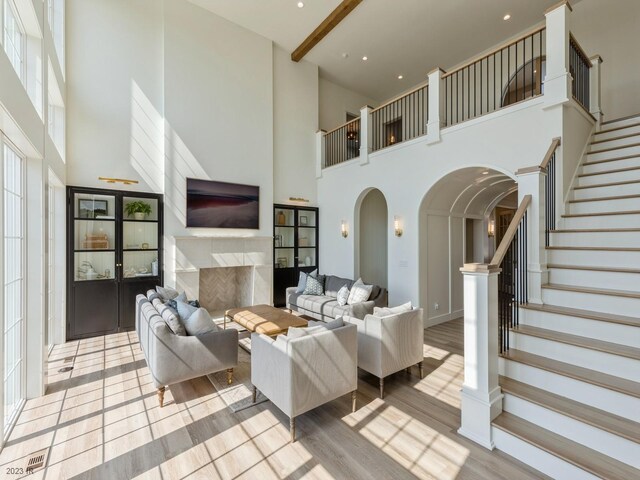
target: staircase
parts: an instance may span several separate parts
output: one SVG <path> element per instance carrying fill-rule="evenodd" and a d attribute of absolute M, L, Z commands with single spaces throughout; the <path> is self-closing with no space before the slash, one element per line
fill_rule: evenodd
<path fill-rule="evenodd" d="M 500 358 L 500 384 L 504 394 L 503 413 L 493 421 L 493 434 L 496 447 L 555 478 L 570 479 L 594 478 L 621 479 L 640 478 L 640 115 L 606 123 L 594 134 L 569 202 L 569 213 L 563 216 L 558 230 L 553 231 L 547 253 L 549 280 L 543 287 L 543 305 L 521 306 L 520 325 L 510 331 L 511 349 Z"/>

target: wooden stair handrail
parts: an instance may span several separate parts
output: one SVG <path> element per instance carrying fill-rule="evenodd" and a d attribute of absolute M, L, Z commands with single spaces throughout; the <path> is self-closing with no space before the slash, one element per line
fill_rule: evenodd
<path fill-rule="evenodd" d="M 516 233 L 521 220 L 530 204 L 533 196 L 529 194 L 524 196 L 503 238 L 494 255 L 490 265 L 496 267 L 500 266 Z"/>
<path fill-rule="evenodd" d="M 548 164 L 555 151 L 561 144 L 561 137 L 554 138 L 539 167 L 541 171 L 546 170 Z"/>
<path fill-rule="evenodd" d="M 348 121 L 331 130 L 325 132 L 324 135 L 327 136 L 343 128 L 348 126 L 353 123 L 359 122 L 362 119 L 359 117 L 356 118 Z"/>

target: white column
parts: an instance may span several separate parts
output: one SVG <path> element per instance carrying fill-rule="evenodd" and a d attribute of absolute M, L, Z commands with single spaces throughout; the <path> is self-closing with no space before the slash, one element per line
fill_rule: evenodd
<path fill-rule="evenodd" d="M 599 54 L 589 59 L 591 60 L 592 66 L 590 70 L 590 112 L 598 122 L 598 126 L 601 122 L 603 117 L 603 113 L 601 107 L 601 65 L 603 61 Z"/>
<path fill-rule="evenodd" d="M 532 198 L 527 214 L 528 273 L 528 303 L 542 304 L 542 285 L 548 283 L 548 272 L 546 259 L 545 232 L 545 185 L 546 173 L 535 167 L 520 170 L 516 172 L 518 187 L 518 205 L 522 202 L 524 196 L 530 194 Z"/>
<path fill-rule="evenodd" d="M 370 120 L 371 116 L 370 113 L 373 107 L 365 106 L 360 109 L 360 164 L 364 165 L 369 163 L 369 154 L 371 153 L 372 141 L 372 129 L 370 125 Z"/>
<path fill-rule="evenodd" d="M 442 75 L 445 73 L 442 69 L 438 68 L 429 73 L 428 78 L 428 111 L 427 134 L 427 144 L 438 143 L 441 139 L 440 133 L 441 129 L 444 125 L 444 107 L 445 101 Z"/>
<path fill-rule="evenodd" d="M 316 132 L 316 178 L 322 178 L 322 170 L 325 163 L 325 142 L 324 137 L 327 131 L 320 130 Z"/>
<path fill-rule="evenodd" d="M 495 448 L 491 432 L 491 423 L 502 411 L 502 394 L 498 382 L 498 290 L 497 277 L 501 270 L 496 266 L 481 264 L 466 264 L 461 270 L 464 277 L 464 381 L 461 393 L 461 426 L 458 433 L 489 449 Z"/>
<path fill-rule="evenodd" d="M 570 58 L 569 53 L 570 21 L 571 5 L 565 1 L 545 12 L 546 20 L 546 76 L 544 80 L 544 87 L 545 105 L 549 107 L 570 101 L 572 97 L 571 91 L 572 83 L 572 78 L 569 72 Z"/>

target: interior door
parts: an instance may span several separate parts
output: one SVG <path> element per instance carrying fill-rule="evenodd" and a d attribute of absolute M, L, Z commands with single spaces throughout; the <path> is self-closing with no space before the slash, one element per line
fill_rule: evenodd
<path fill-rule="evenodd" d="M 70 197 L 72 217 L 69 227 L 68 237 L 72 242 L 72 254 L 70 259 L 68 276 L 71 288 L 72 312 L 68 335 L 70 339 L 116 332 L 118 328 L 118 315 L 119 293 L 116 263 L 118 248 L 118 226 L 117 222 L 118 200 L 117 195 L 96 194 L 86 191 L 75 191 Z"/>

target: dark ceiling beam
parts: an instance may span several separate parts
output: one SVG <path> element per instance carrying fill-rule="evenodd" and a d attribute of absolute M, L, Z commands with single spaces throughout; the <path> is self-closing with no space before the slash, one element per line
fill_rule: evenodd
<path fill-rule="evenodd" d="M 343 0 L 319 26 L 301 43 L 291 55 L 291 61 L 298 62 L 326 36 L 352 11 L 363 1 L 361 0 Z"/>

